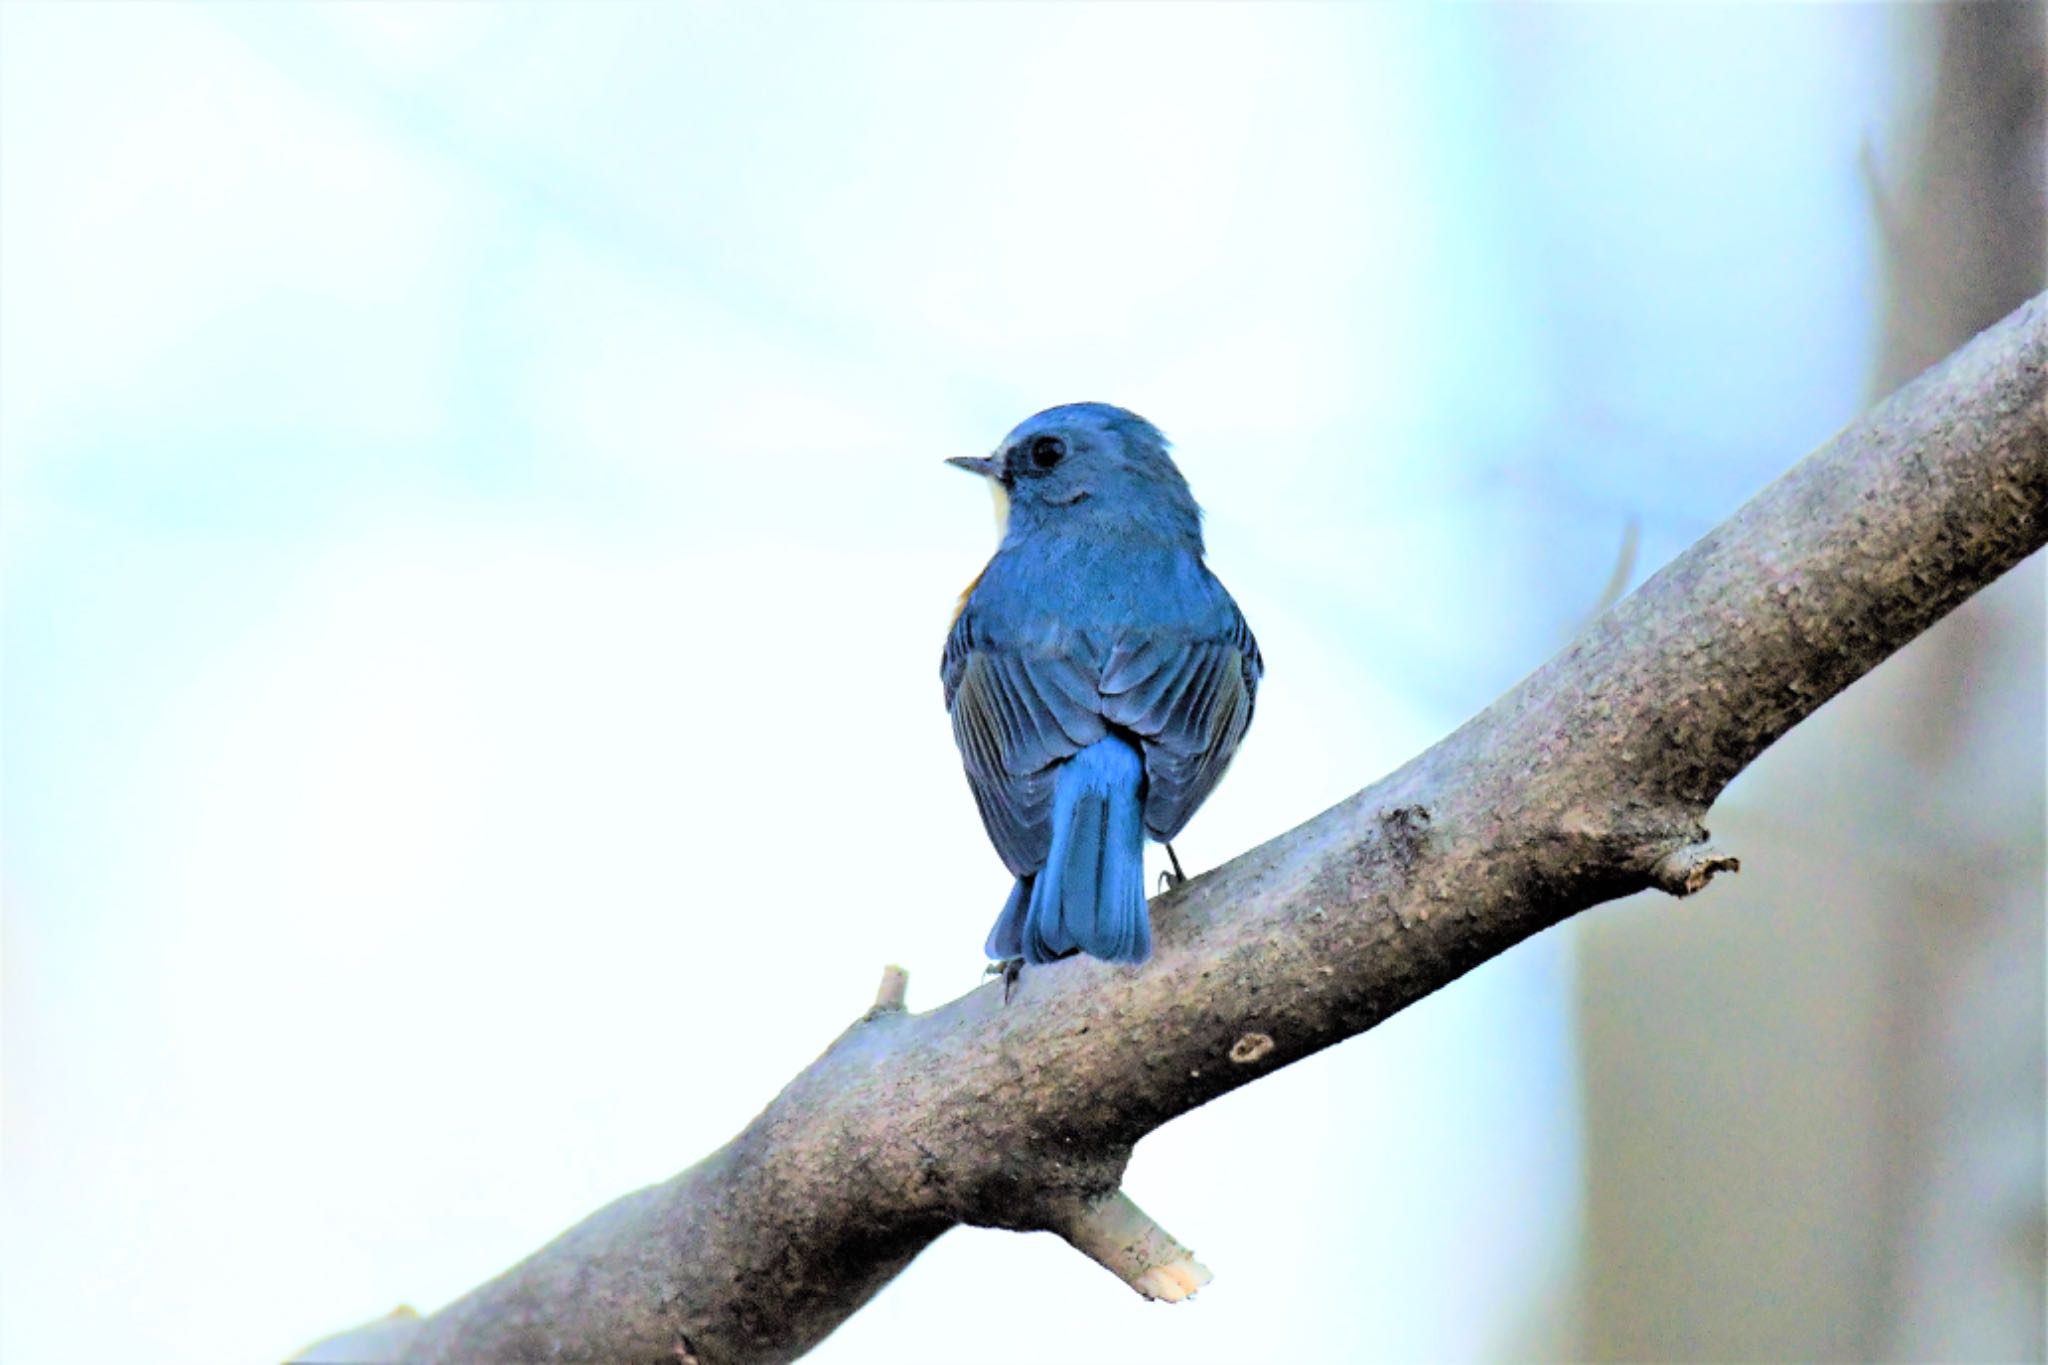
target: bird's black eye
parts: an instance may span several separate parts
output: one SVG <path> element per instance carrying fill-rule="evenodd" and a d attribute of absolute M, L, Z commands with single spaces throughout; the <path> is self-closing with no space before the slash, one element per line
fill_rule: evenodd
<path fill-rule="evenodd" d="M 1054 435 L 1039 435 L 1030 443 L 1029 455 L 1032 465 L 1039 471 L 1049 471 L 1061 462 L 1067 454 L 1067 444 L 1061 437 Z"/>

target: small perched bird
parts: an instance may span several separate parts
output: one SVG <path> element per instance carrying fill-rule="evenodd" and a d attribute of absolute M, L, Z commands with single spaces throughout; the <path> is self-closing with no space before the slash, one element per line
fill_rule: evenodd
<path fill-rule="evenodd" d="M 1016 427 L 991 456 L 947 461 L 988 479 L 996 499 L 1000 542 L 996 554 L 963 595 L 943 652 L 941 675 L 957 746 L 989 837 L 1017 881 L 986 942 L 987 955 L 1006 964 L 1047 962 L 1078 952 L 1115 962 L 1142 962 L 1152 950 L 1141 854 L 1145 835 L 1164 843 L 1178 833 L 1220 780 L 1250 723 L 1263 666 L 1256 642 L 1232 598 L 1205 566 L 1199 510 L 1159 431 L 1131 412 L 1107 404 L 1081 403 L 1047 409 Z"/>

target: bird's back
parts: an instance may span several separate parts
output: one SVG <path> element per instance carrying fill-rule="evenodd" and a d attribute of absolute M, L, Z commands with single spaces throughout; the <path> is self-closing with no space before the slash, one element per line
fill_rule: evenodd
<path fill-rule="evenodd" d="M 989 563 L 970 594 L 965 610 L 975 616 L 979 637 L 1003 647 L 1033 650 L 1073 648 L 1075 662 L 1086 660 L 1100 668 L 1116 638 L 1133 632 L 1211 634 L 1222 631 L 1236 612 L 1228 594 L 1204 566 L 1198 550 L 1161 542 L 1115 543 L 1084 537 L 1043 534 L 1003 547 Z"/>
<path fill-rule="evenodd" d="M 960 746 L 992 839 L 1016 872 L 1042 864 L 1048 835 L 1049 769 L 1105 734 L 1125 734 L 1142 752 L 1146 778 L 1145 827 L 1156 840 L 1175 835 L 1220 779 L 1250 721 L 1263 661 L 1239 610 L 1193 547 L 1155 540 L 1113 542 L 1078 535 L 1039 535 L 1006 543 L 978 578 L 948 640 L 942 672 Z"/>

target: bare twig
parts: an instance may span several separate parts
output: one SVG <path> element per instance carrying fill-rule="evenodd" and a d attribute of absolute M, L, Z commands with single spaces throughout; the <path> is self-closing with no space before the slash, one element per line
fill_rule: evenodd
<path fill-rule="evenodd" d="M 893 963 L 884 967 L 881 981 L 872 1011 L 900 1011 L 905 1008 L 908 976 L 907 970 Z"/>
<path fill-rule="evenodd" d="M 1154 902 L 1155 958 L 1139 969 L 1077 959 L 1028 971 L 1009 1007 L 994 983 L 922 1015 L 881 1007 L 856 1022 L 728 1145 L 670 1181 L 624 1197 L 496 1279 L 422 1321 L 406 1345 L 406 1360 L 696 1358 L 707 1365 L 788 1360 L 817 1343 L 947 1228 L 962 1223 L 1059 1232 L 1142 1292 L 1176 1298 L 1205 1273 L 1118 1192 L 1131 1144 L 1168 1119 L 1376 1023 L 1532 934 L 1592 904 L 1655 885 L 1686 893 L 1733 861 L 1703 849 L 1705 811 L 1728 781 L 1789 728 L 2048 538 L 2048 303 L 2035 300 L 1833 439 L 1588 628 L 1559 655 L 1473 721 L 1378 784 Z"/>
<path fill-rule="evenodd" d="M 1657 887 L 1676 897 L 1684 897 L 1699 893 L 1717 873 L 1740 871 L 1740 860 L 1701 843 L 1676 850 L 1659 860 L 1652 870 L 1652 880 Z"/>
<path fill-rule="evenodd" d="M 1625 520 L 1617 551 L 1616 562 L 1594 606 L 1585 619 L 1589 621 L 1608 609 L 1622 598 L 1634 573 L 1641 537 L 1640 519 L 1632 513 Z"/>
<path fill-rule="evenodd" d="M 1075 1201 L 1055 1228 L 1070 1244 L 1118 1276 L 1146 1299 L 1177 1302 L 1190 1296 L 1211 1280 L 1211 1273 L 1120 1190 L 1098 1201 Z"/>

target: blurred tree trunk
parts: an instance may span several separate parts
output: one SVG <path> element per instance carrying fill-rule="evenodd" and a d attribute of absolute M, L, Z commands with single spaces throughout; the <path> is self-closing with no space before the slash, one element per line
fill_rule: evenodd
<path fill-rule="evenodd" d="M 2043 1342 L 2043 976 L 2043 569 L 2037 559 L 1978 597 L 1816 717 L 1734 786 L 1716 812 L 1715 829 L 1746 857 L 1736 904 L 1680 924 L 1613 915 L 1586 928 L 1580 974 L 1588 1150 L 1587 1351 L 1598 1358 L 2042 1358 Z M 1889 292 L 1873 392 L 1887 392 L 2041 287 L 2048 265 L 2048 182 L 2044 182 L 2043 93 L 2048 21 L 2040 4 L 1951 5 L 1905 16 L 1929 29 L 1932 85 L 1904 90 L 1925 102 L 1908 154 L 1873 168 Z"/>
<path fill-rule="evenodd" d="M 2010 585 L 1970 602 L 1894 660 L 1896 723 L 1884 727 L 1913 788 L 1952 796 L 1968 824 L 1894 806 L 1879 837 L 1912 859 L 1917 876 L 1888 884 L 1880 914 L 1895 926 L 1886 1064 L 1891 1180 L 1882 1213 L 1883 1354 L 1904 1359 L 2042 1359 L 2044 1259 L 2044 1057 L 2043 784 L 2043 575 L 2037 563 Z M 2044 90 L 2048 90 L 2048 9 L 2038 3 L 1947 6 L 1938 11 L 1940 58 L 1918 148 L 1887 214 L 1888 317 L 1873 392 L 1889 392 L 2039 288 L 2048 269 L 2048 138 L 2044 138 Z M 1962 783 L 1981 794 L 1984 774 L 1995 774 L 2003 801 L 1961 800 Z M 2000 764 L 1988 748 L 2017 747 L 2022 761 Z"/>

